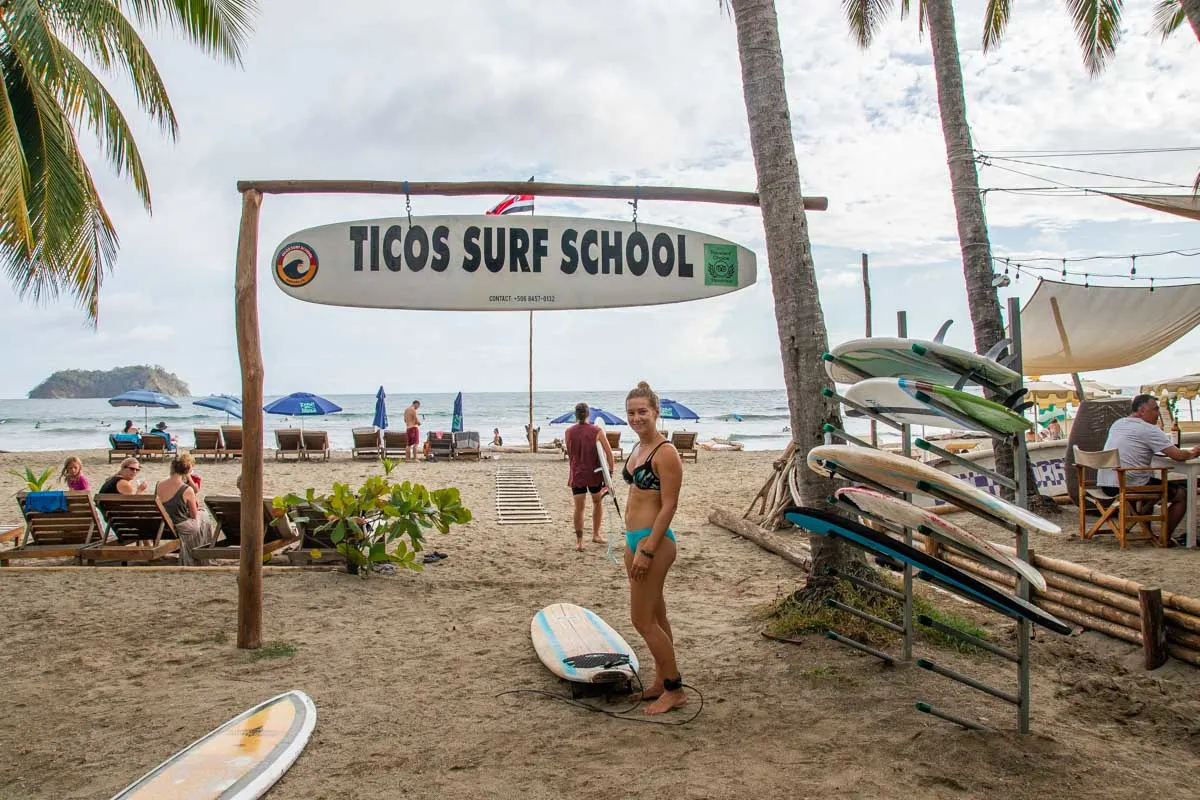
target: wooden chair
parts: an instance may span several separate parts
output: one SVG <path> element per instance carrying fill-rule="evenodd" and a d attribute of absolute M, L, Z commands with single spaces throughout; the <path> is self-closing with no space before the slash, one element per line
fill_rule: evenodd
<path fill-rule="evenodd" d="M 690 460 L 694 462 L 698 461 L 698 451 L 696 447 L 697 432 L 691 432 L 675 431 L 671 437 L 671 444 L 675 447 L 683 461 Z"/>
<path fill-rule="evenodd" d="M 328 521 L 327 516 L 317 508 L 307 505 L 301 505 L 296 508 L 293 522 L 302 537 L 300 546 L 286 555 L 293 565 L 345 562 L 345 556 L 337 550 L 331 539 L 332 530 L 321 530 Z"/>
<path fill-rule="evenodd" d="M 148 434 L 141 437 L 141 443 L 139 449 L 139 458 L 145 459 L 156 458 L 163 460 L 169 455 L 173 455 L 174 451 L 169 450 L 169 442 L 167 438 L 162 436 Z"/>
<path fill-rule="evenodd" d="M 120 459 L 138 456 L 140 451 L 140 436 L 136 434 L 109 434 L 108 464 Z"/>
<path fill-rule="evenodd" d="M 328 431 L 303 431 L 301 434 L 302 456 L 307 460 L 319 459 L 325 461 L 330 460 L 331 450 Z"/>
<path fill-rule="evenodd" d="M 275 456 L 277 460 L 283 460 L 288 456 L 294 456 L 299 460 L 303 455 L 303 447 L 300 429 L 274 429 L 276 444 Z"/>
<path fill-rule="evenodd" d="M 479 432 L 464 431 L 452 433 L 453 440 L 454 458 L 462 460 L 480 460 L 482 451 Z"/>
<path fill-rule="evenodd" d="M 621 435 L 621 431 L 604 431 L 615 459 L 621 459 L 625 456 L 620 443 Z"/>
<path fill-rule="evenodd" d="M 1114 449 L 1095 452 L 1083 451 L 1076 444 L 1074 453 L 1079 491 L 1080 537 L 1087 540 L 1104 531 L 1113 533 L 1122 549 L 1126 548 L 1129 540 L 1148 540 L 1162 548 L 1168 545 L 1168 467 L 1120 467 L 1119 450 Z M 1096 486 L 1094 477 L 1089 483 L 1086 475 L 1088 470 L 1110 469 L 1116 471 L 1118 482 L 1118 494 L 1113 498 Z M 1157 472 L 1160 484 L 1144 486 L 1129 485 L 1126 478 L 1129 472 Z M 1089 505 L 1101 516 L 1089 529 L 1086 523 L 1086 516 Z M 1137 525 L 1145 535 L 1130 537 L 1131 527 Z M 1159 534 L 1153 533 L 1152 522 L 1159 522 Z M 1138 513 L 1147 505 L 1151 507 L 1150 513 Z"/>
<path fill-rule="evenodd" d="M 375 427 L 357 428 L 352 429 L 353 444 L 352 449 L 352 458 L 356 459 L 360 458 L 379 459 L 383 457 L 383 450 L 380 433 Z"/>
<path fill-rule="evenodd" d="M 431 457 L 438 458 L 451 459 L 455 456 L 454 441 L 452 434 L 440 431 L 430 431 L 427 436 L 427 440 L 430 446 L 430 453 Z"/>
<path fill-rule="evenodd" d="M 197 559 L 240 559 L 241 531 L 241 497 L 237 495 L 214 495 L 206 498 L 205 503 L 217 525 L 218 544 L 208 547 L 194 549 L 193 556 Z M 264 498 L 262 503 L 264 532 L 263 557 L 299 544 L 301 535 L 291 524 L 286 515 L 276 516 L 272 502 L 269 498 Z"/>
<path fill-rule="evenodd" d="M 205 459 L 223 458 L 225 455 L 222 434 L 220 428 L 197 428 L 193 430 L 195 445 L 190 452 L 194 457 Z"/>
<path fill-rule="evenodd" d="M 16 497 L 25 524 L 23 528 L 12 529 L 18 535 L 15 548 L 0 551 L 0 566 L 7 566 L 10 560 L 33 558 L 79 557 L 81 549 L 102 540 L 104 533 L 99 516 L 87 492 L 64 492 L 67 510 L 59 512 L 25 512 L 26 492 L 19 492 Z"/>
<path fill-rule="evenodd" d="M 241 425 L 225 425 L 220 427 L 220 430 L 223 442 L 225 455 L 229 458 L 241 457 L 243 446 L 243 433 Z"/>
<path fill-rule="evenodd" d="M 102 542 L 83 548 L 79 555 L 82 562 L 117 561 L 124 563 L 133 561 L 148 562 L 160 559 L 179 549 L 180 544 L 171 521 L 160 501 L 152 493 L 139 495 L 99 494 L 94 498 L 96 507 L 104 517 L 106 536 Z M 107 541 L 110 536 L 116 541 Z"/>
<path fill-rule="evenodd" d="M 383 435 L 382 456 L 389 459 L 402 460 L 406 458 L 407 434 L 405 430 L 384 430 Z"/>

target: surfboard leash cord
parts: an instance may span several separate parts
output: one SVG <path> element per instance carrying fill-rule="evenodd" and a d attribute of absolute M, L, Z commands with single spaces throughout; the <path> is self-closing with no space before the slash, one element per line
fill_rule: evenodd
<path fill-rule="evenodd" d="M 497 693 L 494 697 L 498 698 L 506 695 L 525 694 L 537 694 L 590 712 L 603 714 L 612 718 L 628 722 L 637 722 L 656 725 L 675 726 L 687 725 L 699 717 L 703 710 L 705 701 L 702 693 L 697 687 L 684 683 L 680 687 L 695 692 L 699 700 L 699 706 L 691 716 L 685 719 L 672 721 L 643 716 L 628 716 L 641 707 L 640 699 L 629 708 L 619 711 L 614 711 L 589 704 L 548 690 L 525 688 L 508 690 Z M 644 692 L 644 687 L 637 673 L 632 673 L 640 693 Z"/>

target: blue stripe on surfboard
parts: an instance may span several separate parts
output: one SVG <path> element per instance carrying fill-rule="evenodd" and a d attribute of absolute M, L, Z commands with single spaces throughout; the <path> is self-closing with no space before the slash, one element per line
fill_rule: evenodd
<path fill-rule="evenodd" d="M 606 623 L 597 615 L 589 609 L 583 608 L 584 613 L 612 648 L 612 652 L 629 656 L 632 671 L 637 672 L 639 668 L 638 660 L 631 647 Z"/>
<path fill-rule="evenodd" d="M 556 635 L 549 625 L 544 609 L 538 612 L 537 617 L 539 621 L 539 625 L 545 634 L 547 639 L 563 667 L 564 671 L 569 674 L 577 674 L 577 668 L 571 664 L 565 663 L 564 659 L 567 657 L 563 648 Z"/>

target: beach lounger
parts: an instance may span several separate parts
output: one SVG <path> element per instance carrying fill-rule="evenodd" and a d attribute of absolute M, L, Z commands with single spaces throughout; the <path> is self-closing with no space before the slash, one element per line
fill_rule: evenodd
<path fill-rule="evenodd" d="M 190 452 L 195 457 L 205 459 L 225 457 L 224 445 L 221 430 L 217 428 L 197 428 L 193 430 L 195 445 Z"/>
<path fill-rule="evenodd" d="M 218 543 L 212 546 L 194 549 L 193 555 L 197 560 L 214 559 L 240 559 L 241 531 L 241 497 L 237 495 L 220 496 L 214 495 L 206 498 L 205 503 L 218 526 Z M 264 533 L 263 555 L 267 556 L 299 544 L 301 535 L 285 516 L 275 517 L 271 499 L 265 497 L 262 502 Z"/>
<path fill-rule="evenodd" d="M 302 454 L 305 459 L 310 460 L 320 459 L 325 461 L 329 460 L 331 452 L 328 431 L 303 431 L 301 435 L 302 445 Z"/>
<path fill-rule="evenodd" d="M 113 460 L 118 460 L 139 455 L 141 439 L 137 433 L 127 434 L 109 434 L 109 441 L 108 462 L 112 464 Z"/>
<path fill-rule="evenodd" d="M 697 432 L 692 432 L 674 431 L 671 437 L 671 444 L 675 447 L 683 461 L 689 460 L 696 462 L 698 458 L 698 451 L 696 447 Z"/>
<path fill-rule="evenodd" d="M 141 443 L 138 454 L 139 458 L 147 459 L 152 458 L 164 459 L 169 455 L 173 455 L 175 451 L 169 449 L 169 442 L 165 437 L 154 435 L 146 435 L 141 437 Z"/>
<path fill-rule="evenodd" d="M 300 533 L 301 539 L 300 547 L 286 554 L 293 565 L 345 562 L 345 556 L 337 550 L 330 537 L 332 530 L 319 530 L 328 520 L 324 513 L 312 506 L 302 505 L 295 509 L 292 523 Z"/>
<path fill-rule="evenodd" d="M 479 432 L 471 431 L 452 433 L 454 458 L 462 460 L 481 460 L 481 444 Z"/>
<path fill-rule="evenodd" d="M 303 447 L 300 429 L 274 429 L 276 444 L 275 456 L 277 460 L 283 460 L 288 456 L 295 456 L 298 460 L 303 454 Z"/>
<path fill-rule="evenodd" d="M 229 458 L 241 457 L 243 444 L 243 433 L 241 425 L 227 425 L 219 427 L 223 442 L 225 455 Z"/>
<path fill-rule="evenodd" d="M 79 557 L 80 551 L 89 545 L 99 543 L 103 536 L 103 527 L 88 492 L 62 492 L 66 510 L 48 512 L 26 511 L 26 491 L 15 495 L 25 523 L 23 528 L 13 529 L 19 536 L 13 549 L 0 551 L 0 566 L 7 566 L 10 560 L 33 558 L 44 558 Z"/>
<path fill-rule="evenodd" d="M 352 450 L 352 458 L 356 459 L 361 458 L 378 459 L 383 456 L 380 431 L 371 426 L 370 428 L 352 428 L 353 445 Z"/>
<path fill-rule="evenodd" d="M 160 559 L 178 550 L 180 544 L 168 515 L 153 493 L 136 495 L 98 494 L 95 498 L 95 506 L 104 517 L 106 538 L 105 542 L 87 546 L 80 551 L 79 556 L 82 562 L 118 561 L 125 563 L 133 561 L 148 562 Z"/>
<path fill-rule="evenodd" d="M 430 456 L 436 458 L 444 458 L 449 459 L 454 457 L 454 440 L 452 434 L 442 431 L 431 431 L 428 435 L 427 440 L 430 446 Z"/>
<path fill-rule="evenodd" d="M 620 431 L 604 431 L 608 441 L 609 445 L 613 452 L 614 458 L 619 459 L 624 457 L 623 449 L 620 444 L 621 435 Z"/>
<path fill-rule="evenodd" d="M 383 430 L 383 457 L 388 459 L 403 460 L 406 456 L 407 436 L 406 431 L 402 430 L 393 431 L 391 430 Z"/>

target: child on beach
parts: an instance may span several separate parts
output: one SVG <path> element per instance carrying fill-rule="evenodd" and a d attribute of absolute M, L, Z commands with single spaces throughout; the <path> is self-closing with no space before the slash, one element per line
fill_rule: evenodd
<path fill-rule="evenodd" d="M 60 479 L 65 482 L 69 491 L 87 491 L 89 488 L 89 482 L 82 472 L 82 465 L 79 457 L 71 456 L 66 459 L 62 471 L 60 475 Z"/>
<path fill-rule="evenodd" d="M 638 437 L 638 443 L 631 451 L 622 470 L 622 477 L 630 486 L 625 512 L 626 540 L 625 564 L 630 583 L 630 612 L 633 625 L 646 642 L 655 662 L 656 680 L 641 694 L 641 699 L 654 700 L 643 713 L 660 714 L 687 703 L 676 659 L 663 593 L 666 576 L 676 557 L 676 537 L 670 526 L 677 507 L 683 472 L 679 454 L 659 431 L 657 426 L 660 410 L 659 398 L 644 380 L 626 396 L 627 421 Z"/>

